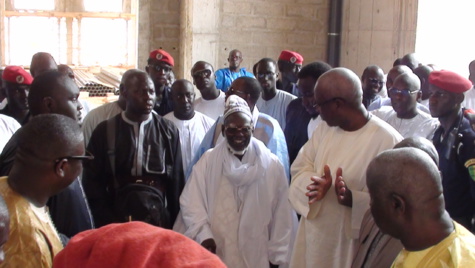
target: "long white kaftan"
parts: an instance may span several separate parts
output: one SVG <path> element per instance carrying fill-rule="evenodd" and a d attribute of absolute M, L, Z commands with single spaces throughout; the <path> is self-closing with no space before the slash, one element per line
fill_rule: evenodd
<path fill-rule="evenodd" d="M 269 262 L 284 266 L 289 263 L 296 223 L 296 216 L 285 197 L 288 193 L 288 185 L 286 176 L 282 165 L 275 155 L 271 154 L 264 144 L 253 137 L 249 148 L 241 161 L 229 152 L 226 142 L 221 142 L 213 149 L 208 150 L 196 164 L 180 198 L 181 211 L 186 230 L 184 234 L 200 243 L 209 238 L 213 238 L 217 244 L 217 253 L 227 265 L 238 263 L 237 267 L 269 267 Z M 226 225 L 222 213 L 233 213 L 232 217 L 238 218 L 238 225 Z M 229 239 L 237 240 L 237 245 L 231 246 L 225 242 Z M 223 231 L 223 225 L 230 228 L 228 232 Z M 233 260 L 234 256 L 239 256 L 240 260 Z M 221 191 L 227 192 L 226 199 Z M 244 262 L 244 266 L 238 264 Z"/>
<path fill-rule="evenodd" d="M 175 117 L 173 111 L 164 116 L 165 119 L 172 121 L 179 131 L 180 135 L 181 150 L 182 154 L 183 168 L 184 171 L 188 170 L 188 166 L 191 162 L 199 148 L 200 145 L 204 137 L 208 131 L 212 126 L 214 124 L 214 120 L 203 114 L 199 112 L 195 111 L 193 118 L 186 120 L 181 120 Z"/>
<path fill-rule="evenodd" d="M 260 112 L 269 115 L 278 121 L 280 125 L 283 130 L 285 129 L 286 121 L 286 114 L 287 108 L 289 104 L 292 100 L 296 99 L 297 97 L 293 95 L 282 90 L 277 90 L 276 95 L 271 99 L 267 101 L 263 99 L 261 95 L 257 101 L 256 104 Z"/>
<path fill-rule="evenodd" d="M 366 169 L 369 163 L 378 153 L 391 148 L 403 138 L 399 133 L 379 118 L 372 116 L 366 125 L 357 131 L 347 132 L 338 127 L 330 127 L 325 123 L 319 124 L 310 139 L 302 148 L 291 168 L 292 180 L 289 191 L 289 199 L 296 212 L 302 215 L 300 222 L 290 267 L 334 267 L 338 268 L 351 266 L 355 242 L 358 236 L 362 219 L 369 206 L 369 196 L 366 185 Z M 309 206 L 306 187 L 311 183 L 310 176 L 323 176 L 323 169 L 327 163 L 330 167 L 332 176 L 335 180 L 337 167 L 341 167 L 343 171 L 343 178 L 352 192 L 353 204 L 352 208 L 340 205 L 337 200 L 333 185 L 322 200 Z"/>
<path fill-rule="evenodd" d="M 419 110 L 417 115 L 410 119 L 406 119 L 398 118 L 397 114 L 391 106 L 384 106 L 379 109 L 371 112 L 374 116 L 375 115 L 380 118 L 389 124 L 399 132 L 404 138 L 413 137 L 422 137 L 431 140 L 433 136 L 435 131 L 439 125 L 439 121 L 436 119 L 431 117 L 431 115 Z"/>

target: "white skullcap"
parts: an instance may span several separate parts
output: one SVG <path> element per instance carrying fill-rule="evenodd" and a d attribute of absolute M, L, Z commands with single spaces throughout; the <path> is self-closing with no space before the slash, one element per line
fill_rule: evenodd
<path fill-rule="evenodd" d="M 224 119 L 225 119 L 232 114 L 237 112 L 241 112 L 245 114 L 251 118 L 252 120 L 252 115 L 249 107 L 246 101 L 240 97 L 236 95 L 232 95 L 227 98 L 225 105 L 224 115 Z"/>

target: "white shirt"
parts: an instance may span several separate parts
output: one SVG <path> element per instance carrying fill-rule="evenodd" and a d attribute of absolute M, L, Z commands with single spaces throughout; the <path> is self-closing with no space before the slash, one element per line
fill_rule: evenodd
<path fill-rule="evenodd" d="M 398 118 L 397 114 L 391 106 L 384 106 L 379 109 L 371 112 L 373 114 L 377 116 L 386 122 L 398 131 L 404 138 L 413 137 L 422 137 L 431 140 L 433 136 L 435 131 L 439 125 L 439 121 L 428 114 L 422 111 L 418 110 L 418 114 L 414 118 L 406 119 Z"/>
<path fill-rule="evenodd" d="M 220 91 L 219 95 L 216 99 L 212 100 L 206 100 L 201 97 L 195 100 L 194 103 L 194 109 L 207 116 L 216 121 L 218 117 L 224 113 L 225 103 L 225 93 L 221 91 Z"/>
<path fill-rule="evenodd" d="M 337 127 L 331 127 L 324 123 L 318 125 L 311 138 L 303 147 L 291 167 L 292 180 L 289 191 L 289 200 L 293 208 L 302 215 L 291 261 L 291 267 L 303 268 L 308 267 L 333 267 L 338 268 L 351 266 L 355 242 L 358 237 L 362 219 L 369 206 L 369 196 L 366 184 L 366 168 L 371 160 L 380 152 L 391 148 L 402 139 L 401 135 L 386 123 L 373 115 L 366 125 L 358 130 L 349 132 Z M 351 208 L 339 204 L 336 195 L 333 184 L 322 200 L 309 205 L 306 187 L 313 182 L 309 179 L 313 176 L 322 176 L 325 164 L 330 166 L 331 173 L 334 181 L 337 169 L 341 166 L 346 184 L 352 192 L 353 203 Z"/>
<path fill-rule="evenodd" d="M 21 126 L 14 118 L 1 114 L 0 115 L 0 154 L 3 149 L 5 145 L 9 140 L 11 137 Z"/>
<path fill-rule="evenodd" d="M 99 123 L 113 117 L 118 114 L 122 112 L 122 110 L 116 101 L 104 104 L 90 111 L 84 119 L 83 122 L 82 128 L 84 136 L 85 144 L 87 146 L 92 133 Z"/>
<path fill-rule="evenodd" d="M 463 103 L 462 101 L 462 107 L 463 107 L 475 110 L 475 89 L 473 86 L 471 89 L 464 93 L 464 97 L 465 96 Z"/>
<path fill-rule="evenodd" d="M 261 95 L 257 101 L 256 105 L 261 113 L 264 113 L 269 115 L 278 121 L 282 129 L 285 129 L 286 119 L 286 114 L 287 108 L 289 104 L 292 100 L 296 99 L 297 97 L 291 94 L 281 90 L 277 90 L 276 96 L 271 99 L 267 101 L 263 100 Z"/>
<path fill-rule="evenodd" d="M 204 137 L 207 132 L 212 126 L 214 124 L 214 120 L 203 114 L 199 112 L 195 111 L 195 114 L 192 119 L 188 120 L 181 120 L 175 117 L 173 111 L 164 116 L 164 118 L 172 121 L 179 131 L 180 136 L 181 150 L 182 154 L 183 170 L 186 171 L 188 167 L 195 155 Z"/>

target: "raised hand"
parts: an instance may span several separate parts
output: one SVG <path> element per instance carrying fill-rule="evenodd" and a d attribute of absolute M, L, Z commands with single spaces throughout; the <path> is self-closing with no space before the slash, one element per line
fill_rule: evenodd
<path fill-rule="evenodd" d="M 323 177 L 313 176 L 310 178 L 313 182 L 309 185 L 307 187 L 308 193 L 307 191 L 306 196 L 308 196 L 309 200 L 309 204 L 313 204 L 314 202 L 319 201 L 323 199 L 330 188 L 332 184 L 332 178 L 330 168 L 328 165 L 325 165 L 324 169 L 324 173 Z"/>
<path fill-rule="evenodd" d="M 350 207 L 352 207 L 352 195 L 351 191 L 347 186 L 344 180 L 343 179 L 342 172 L 342 168 L 338 168 L 336 175 L 335 184 L 335 190 L 339 204 Z"/>

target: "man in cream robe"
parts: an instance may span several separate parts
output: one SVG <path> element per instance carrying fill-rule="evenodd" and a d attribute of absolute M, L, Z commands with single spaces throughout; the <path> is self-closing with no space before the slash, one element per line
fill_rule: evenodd
<path fill-rule="evenodd" d="M 191 175 L 180 198 L 181 211 L 186 229 L 185 234 L 216 254 L 230 267 L 271 267 L 288 265 L 292 246 L 294 230 L 296 226 L 296 216 L 287 200 L 281 197 L 288 195 L 288 185 L 283 166 L 262 142 L 252 137 L 252 128 L 251 114 L 246 102 L 237 96 L 230 96 L 225 111 L 223 132 L 226 136 L 226 140 L 220 143 L 214 148 L 206 152 L 194 167 Z"/>
<path fill-rule="evenodd" d="M 318 125 L 312 137 L 302 148 L 291 168 L 292 181 L 289 192 L 289 199 L 293 207 L 302 217 L 300 222 L 290 267 L 351 267 L 354 248 L 363 216 L 369 205 L 369 197 L 365 183 L 365 169 L 369 162 L 380 152 L 393 147 L 403 137 L 386 123 L 367 112 L 362 103 L 362 91 L 359 79 L 350 69 L 335 68 L 322 75 L 316 84 L 315 93 L 316 106 L 324 123 Z M 352 192 L 340 192 L 342 177 Z M 335 178 L 335 190 L 332 186 L 332 177 Z"/>

